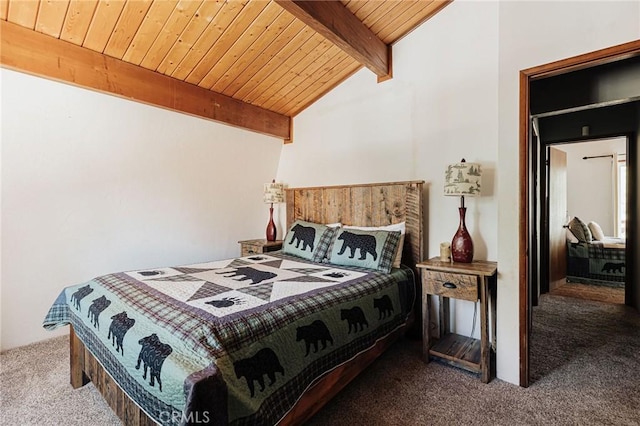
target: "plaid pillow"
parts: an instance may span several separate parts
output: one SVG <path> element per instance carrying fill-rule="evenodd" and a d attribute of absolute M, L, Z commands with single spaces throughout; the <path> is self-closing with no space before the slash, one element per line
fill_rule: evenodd
<path fill-rule="evenodd" d="M 581 220 L 577 217 L 575 217 L 569 222 L 568 226 L 571 231 L 580 242 L 592 242 L 592 235 L 590 230 L 588 226 Z"/>
<path fill-rule="evenodd" d="M 340 228 L 336 234 L 330 251 L 328 263 L 345 266 L 355 266 L 364 268 L 377 270 L 388 273 L 391 269 L 395 255 L 399 247 L 400 231 L 370 231 Z"/>
<path fill-rule="evenodd" d="M 330 244 L 337 229 L 320 224 L 298 220 L 296 220 L 289 229 L 283 243 L 283 252 L 292 255 L 316 262 L 322 262 L 326 257 Z"/>

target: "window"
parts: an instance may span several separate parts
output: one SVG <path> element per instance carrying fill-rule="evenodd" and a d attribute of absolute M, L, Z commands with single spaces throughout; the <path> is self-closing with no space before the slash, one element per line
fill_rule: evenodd
<path fill-rule="evenodd" d="M 618 154 L 617 159 L 617 206 L 616 236 L 622 238 L 626 238 L 626 216 L 627 180 L 627 175 L 626 156 Z"/>

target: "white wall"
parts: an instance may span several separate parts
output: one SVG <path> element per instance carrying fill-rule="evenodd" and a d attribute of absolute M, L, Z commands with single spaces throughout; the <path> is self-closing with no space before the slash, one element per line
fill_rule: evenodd
<path fill-rule="evenodd" d="M 2 324 L 3 324 L 2 317 L 3 319 L 2 310 L 2 243 L 2 216 L 1 212 L 3 211 L 2 206 L 2 197 L 1 195 L 2 183 L 2 132 L 0 129 L 0 351 L 2 351 L 2 339 L 3 331 Z M 0 128 L 3 127 L 2 117 L 3 105 L 2 99 L 3 95 L 3 80 L 0 74 Z"/>
<path fill-rule="evenodd" d="M 518 322 L 518 281 L 519 271 L 518 228 L 519 216 L 513 207 L 519 203 L 519 75 L 520 70 L 623 43 L 640 38 L 640 2 L 594 1 L 569 1 L 547 2 L 510 1 L 500 2 L 499 109 L 499 141 L 498 156 L 499 170 L 497 178 L 500 183 L 498 197 L 500 207 L 498 237 L 498 258 L 500 270 L 500 296 L 498 300 L 498 341 L 503 342 L 498 349 L 498 375 L 510 381 L 517 382 L 519 366 Z"/>
<path fill-rule="evenodd" d="M 40 327 L 50 305 L 65 286 L 81 283 L 101 274 L 148 267 L 184 264 L 231 257 L 239 254 L 238 240 L 263 237 L 268 219 L 268 208 L 262 202 L 262 184 L 275 177 L 282 145 L 280 140 L 114 97 L 2 69 L 1 161 L 2 173 L 2 231 L 1 286 L 2 350 L 56 336 Z"/>
<path fill-rule="evenodd" d="M 317 185 L 419 179 L 426 180 L 426 256 L 437 256 L 439 242 L 450 240 L 457 226 L 456 200 L 441 196 L 445 165 L 461 158 L 482 163 L 488 176 L 482 187 L 489 190 L 481 198 L 468 201 L 467 221 L 476 246 L 476 259 L 499 260 L 497 376 L 512 383 L 519 383 L 519 240 L 519 121 L 519 70 L 640 38 L 640 2 L 480 2 L 457 0 L 393 47 L 394 79 L 378 85 L 368 70 L 361 71 L 295 118 L 294 126 L 295 142 L 283 149 L 277 178 L 292 186 Z M 456 306 L 455 320 L 459 332 L 469 332 L 473 306 L 461 301 Z"/>
<path fill-rule="evenodd" d="M 619 154 L 626 154 L 626 137 L 586 142 L 557 145 L 553 146 L 567 153 L 567 204 L 569 217 L 577 216 L 585 222 L 595 221 L 601 226 L 605 235 L 614 237 L 615 221 L 616 183 L 614 179 L 614 161 L 612 157 L 585 159 L 583 157 Z"/>
<path fill-rule="evenodd" d="M 425 181 L 425 257 L 439 256 L 439 242 L 450 241 L 458 228 L 460 198 L 443 196 L 445 165 L 465 159 L 483 164 L 483 193 L 481 198 L 466 198 L 467 213 L 466 223 L 474 242 L 475 259 L 497 260 L 497 228 L 498 208 L 495 181 L 498 133 L 497 97 L 498 93 L 498 3 L 471 3 L 457 6 L 455 2 L 393 47 L 394 79 L 377 85 L 375 76 L 365 68 L 294 119 L 294 142 L 283 149 L 278 175 L 278 179 L 292 186 L 377 182 L 421 179 Z M 452 322 L 460 334 L 471 334 L 473 321 L 473 302 L 456 301 L 452 310 Z M 479 337 L 479 327 L 475 326 L 474 335 Z"/>

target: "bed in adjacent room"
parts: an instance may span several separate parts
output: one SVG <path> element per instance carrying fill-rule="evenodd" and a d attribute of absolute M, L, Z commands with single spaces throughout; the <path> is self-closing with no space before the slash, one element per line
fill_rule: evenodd
<path fill-rule="evenodd" d="M 125 424 L 294 424 L 306 420 L 408 329 L 415 316 L 416 296 L 415 264 L 422 258 L 422 182 L 399 182 L 395 183 L 287 189 L 287 233 L 282 251 L 191 265 L 115 273 L 64 290 L 53 305 L 44 323 L 49 328 L 70 324 L 71 383 L 75 388 L 92 381 Z M 325 226 L 336 222 L 370 229 Z"/>
<path fill-rule="evenodd" d="M 585 223 L 576 217 L 571 220 L 568 225 L 569 232 L 567 240 L 567 281 L 571 282 L 614 287 L 624 287 L 626 278 L 626 248 L 625 239 L 605 236 L 600 226 L 594 222 Z"/>

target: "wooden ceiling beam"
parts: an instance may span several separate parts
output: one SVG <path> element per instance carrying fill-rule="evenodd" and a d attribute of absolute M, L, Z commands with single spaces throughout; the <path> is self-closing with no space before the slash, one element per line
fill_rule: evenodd
<path fill-rule="evenodd" d="M 143 103 L 203 118 L 290 141 L 291 118 L 203 88 L 146 69 L 5 21 L 0 21 L 0 66 L 5 68 L 59 81 L 137 101 Z"/>
<path fill-rule="evenodd" d="M 390 78 L 392 74 L 391 53 L 391 46 L 387 45 L 381 40 L 338 0 L 323 1 L 276 0 L 278 4 L 297 18 L 318 32 L 376 74 L 380 82 Z"/>

